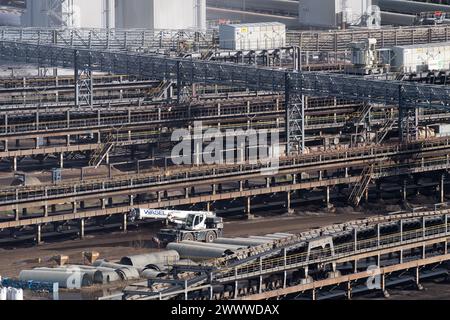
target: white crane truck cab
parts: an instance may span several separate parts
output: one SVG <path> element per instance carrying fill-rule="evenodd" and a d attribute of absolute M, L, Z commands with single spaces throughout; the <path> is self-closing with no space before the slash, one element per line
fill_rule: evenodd
<path fill-rule="evenodd" d="M 130 210 L 128 217 L 128 219 L 132 222 L 144 220 L 164 220 L 176 226 L 175 228 L 161 229 L 158 235 L 158 239 L 162 242 L 166 243 L 171 242 L 177 242 L 185 240 L 195 241 L 212 242 L 217 238 L 223 236 L 223 222 L 222 218 L 216 216 L 215 212 L 201 211 L 164 210 L 150 209 L 135 208 Z"/>

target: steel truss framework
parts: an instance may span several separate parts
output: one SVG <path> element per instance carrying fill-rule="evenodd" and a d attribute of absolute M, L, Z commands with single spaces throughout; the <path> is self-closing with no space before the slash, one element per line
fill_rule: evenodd
<path fill-rule="evenodd" d="M 75 89 L 75 106 L 79 107 L 80 105 L 84 105 L 93 106 L 94 102 L 93 81 L 93 74 L 91 66 L 91 62 L 89 59 L 88 64 L 83 64 L 80 66 L 78 57 L 79 53 L 76 49 L 74 52 L 74 67 Z"/>
<path fill-rule="evenodd" d="M 95 29 L 73 28 L 12 28 L 6 27 L 0 29 L 0 39 L 7 41 L 17 41 L 42 44 L 57 44 L 63 46 L 118 50 L 128 50 L 132 48 L 142 48 L 161 49 L 195 51 L 202 49 L 210 49 L 215 42 L 216 34 L 210 30 L 206 32 L 195 30 L 170 30 L 124 29 Z"/>
<path fill-rule="evenodd" d="M 294 99 L 289 99 L 288 104 L 287 122 L 291 126 L 294 139 L 290 136 L 288 141 L 300 141 L 304 140 L 301 123 L 303 119 L 299 101 L 302 95 L 327 96 L 396 106 L 403 110 L 421 108 L 437 108 L 447 110 L 450 106 L 450 87 L 443 86 L 369 79 L 349 75 L 309 72 L 300 73 L 243 65 L 190 60 L 153 54 L 141 54 L 133 52 L 113 52 L 104 50 L 84 49 L 3 41 L 0 45 L 0 56 L 6 59 L 21 62 L 38 64 L 40 66 L 57 66 L 69 68 L 73 68 L 77 65 L 90 66 L 92 70 L 96 70 L 118 74 L 130 74 L 163 81 L 172 80 L 177 81 L 178 86 L 195 83 L 234 86 L 258 91 L 287 92 Z"/>

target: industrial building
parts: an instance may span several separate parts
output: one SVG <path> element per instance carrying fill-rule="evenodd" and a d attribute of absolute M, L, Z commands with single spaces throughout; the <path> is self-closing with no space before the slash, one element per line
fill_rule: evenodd
<path fill-rule="evenodd" d="M 116 0 L 115 5 L 116 28 L 136 28 L 159 29 L 198 29 L 202 30 L 206 29 L 206 0 Z"/>
<path fill-rule="evenodd" d="M 22 26 L 27 27 L 49 27 L 102 28 L 108 28 L 114 26 L 114 0 L 91 1 L 87 0 L 67 0 L 63 1 L 47 0 L 27 0 L 25 10 L 22 19 Z"/>
<path fill-rule="evenodd" d="M 364 0 L 269 0 L 261 1 L 165 0 L 67 1 L 36 0 L 9 4 L 4 9 L 22 13 L 22 26 L 0 26 L 0 248 L 12 248 L 7 257 L 0 255 L 0 300 L 22 300 L 41 292 L 54 296 L 116 286 L 120 292 L 102 294 L 101 299 L 146 300 L 193 300 L 345 299 L 376 293 L 387 299 L 392 287 L 412 286 L 420 291 L 425 281 L 449 277 L 450 207 L 450 23 L 450 5 L 412 1 Z M 375 266 L 381 284 L 373 289 L 364 284 Z"/>

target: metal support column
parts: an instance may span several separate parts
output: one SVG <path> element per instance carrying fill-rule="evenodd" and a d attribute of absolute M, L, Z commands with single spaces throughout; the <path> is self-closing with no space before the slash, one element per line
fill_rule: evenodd
<path fill-rule="evenodd" d="M 81 218 L 79 222 L 80 234 L 80 238 L 83 239 L 84 239 L 85 235 L 85 221 L 82 217 L 82 220 Z"/>
<path fill-rule="evenodd" d="M 286 154 L 297 153 L 304 153 L 305 149 L 305 97 L 301 92 L 302 85 L 301 80 L 296 79 L 299 83 L 293 80 L 290 73 L 286 73 L 285 76 L 285 126 L 287 145 Z"/>
<path fill-rule="evenodd" d="M 246 208 L 247 218 L 250 220 L 254 218 L 254 216 L 251 212 L 251 198 L 250 196 L 246 198 Z"/>
<path fill-rule="evenodd" d="M 86 105 L 93 106 L 94 102 L 93 85 L 92 58 L 90 54 L 86 65 L 80 65 L 79 50 L 74 50 L 74 65 L 75 99 L 75 106 L 78 107 L 81 105 Z"/>
<path fill-rule="evenodd" d="M 37 224 L 36 227 L 36 244 L 38 245 L 42 243 L 42 237 L 41 228 L 41 224 Z"/>
<path fill-rule="evenodd" d="M 181 69 L 182 63 L 181 61 L 177 61 L 176 65 L 177 81 L 177 98 L 176 102 L 178 106 L 179 105 L 181 101 L 182 86 L 181 73 Z"/>
<path fill-rule="evenodd" d="M 127 213 L 124 213 L 123 216 L 122 226 L 122 230 L 125 234 L 127 231 L 127 227 L 128 217 Z"/>
<path fill-rule="evenodd" d="M 289 191 L 287 191 L 286 196 L 286 202 L 287 212 L 289 215 L 293 213 L 293 211 L 291 207 L 291 192 Z"/>

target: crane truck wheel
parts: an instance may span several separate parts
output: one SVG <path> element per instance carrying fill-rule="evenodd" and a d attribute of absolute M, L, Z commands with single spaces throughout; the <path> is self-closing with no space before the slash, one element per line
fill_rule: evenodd
<path fill-rule="evenodd" d="M 212 231 L 209 231 L 206 236 L 205 241 L 207 243 L 211 243 L 215 241 L 216 239 L 216 233 Z"/>
<path fill-rule="evenodd" d="M 191 233 L 187 233 L 183 235 L 183 240 L 186 241 L 194 241 L 195 239 L 194 240 L 194 235 Z"/>

